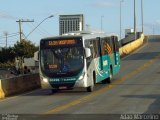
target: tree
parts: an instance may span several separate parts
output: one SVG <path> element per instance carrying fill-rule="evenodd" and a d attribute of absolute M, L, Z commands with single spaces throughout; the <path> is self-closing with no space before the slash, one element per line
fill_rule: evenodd
<path fill-rule="evenodd" d="M 9 47 L 10 48 L 2 48 L 2 50 L 0 52 L 0 63 L 14 62 L 15 58 L 15 54 L 13 48 Z"/>
<path fill-rule="evenodd" d="M 14 45 L 14 49 L 16 56 L 19 60 L 19 68 L 23 69 L 22 62 L 23 64 L 24 58 L 30 58 L 34 56 L 34 52 L 37 51 L 37 48 L 31 41 L 27 40 L 23 40 L 25 39 L 21 40 L 19 43 L 19 41 Z"/>
<path fill-rule="evenodd" d="M 16 42 L 18 43 L 14 45 L 14 50 L 16 54 L 17 57 L 29 58 L 34 56 L 34 52 L 38 49 L 36 47 L 33 43 L 30 42 L 32 41 L 24 40 L 24 39 L 19 42 Z"/>

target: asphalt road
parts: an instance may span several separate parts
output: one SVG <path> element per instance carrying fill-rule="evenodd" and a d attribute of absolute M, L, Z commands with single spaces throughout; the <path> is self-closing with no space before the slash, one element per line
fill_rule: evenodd
<path fill-rule="evenodd" d="M 109 85 L 97 84 L 95 87 L 95 91 L 91 93 L 87 93 L 85 89 L 76 89 L 65 91 L 60 91 L 56 93 L 52 94 L 50 90 L 43 90 L 41 89 L 33 91 L 32 92 L 17 96 L 8 98 L 0 101 L 0 113 L 28 114 L 137 114 L 160 113 L 160 53 L 160 40 L 149 40 L 147 44 L 141 48 L 130 55 L 122 59 L 121 64 L 121 70 L 118 75 L 114 76 L 113 83 Z"/>

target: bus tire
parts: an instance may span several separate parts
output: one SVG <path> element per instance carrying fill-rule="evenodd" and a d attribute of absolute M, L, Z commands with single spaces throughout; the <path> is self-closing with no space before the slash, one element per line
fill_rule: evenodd
<path fill-rule="evenodd" d="M 106 82 L 110 84 L 113 78 L 112 68 L 110 68 L 109 74 L 109 78 L 106 79 Z"/>
<path fill-rule="evenodd" d="M 109 76 L 109 77 L 103 80 L 102 83 L 103 84 L 111 83 L 112 77 L 113 79 L 112 69 L 110 67 Z"/>
<path fill-rule="evenodd" d="M 90 85 L 92 86 L 87 87 L 87 92 L 93 92 L 94 88 L 94 85 Z"/>
<path fill-rule="evenodd" d="M 51 89 L 52 94 L 59 92 L 58 91 L 58 89 Z"/>

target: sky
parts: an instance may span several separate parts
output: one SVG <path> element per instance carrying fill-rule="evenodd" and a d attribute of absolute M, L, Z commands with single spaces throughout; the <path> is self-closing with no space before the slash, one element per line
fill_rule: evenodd
<path fill-rule="evenodd" d="M 26 22 L 22 23 L 22 29 L 24 34 L 23 37 L 27 36 L 38 24 L 42 22 L 35 31 L 32 32 L 27 38 L 27 39 L 31 40 L 34 44 L 39 45 L 40 39 L 46 37 L 59 35 L 59 15 L 76 14 L 84 14 L 85 18 L 85 24 L 89 25 L 92 29 L 96 30 L 100 30 L 102 24 L 102 28 L 104 32 L 109 33 L 115 33 L 119 35 L 120 33 L 120 0 L 0 0 L 0 45 L 1 47 L 5 46 L 6 42 L 5 33 L 8 33 L 7 46 L 13 46 L 19 39 L 19 26 L 17 22 L 19 19 L 28 20 L 34 20 L 34 22 Z M 160 14 L 158 14 L 160 10 L 160 0 L 143 0 L 144 12 L 144 30 L 145 34 L 160 34 Z M 121 5 L 122 9 L 121 15 L 122 19 L 122 37 L 124 37 L 125 29 L 134 28 L 134 0 L 123 0 Z M 141 31 L 142 22 L 141 21 L 141 0 L 136 0 L 136 15 L 137 31 Z M 50 15 L 54 15 L 54 17 L 47 19 L 43 22 L 42 21 Z M 101 21 L 102 18 L 102 22 Z"/>

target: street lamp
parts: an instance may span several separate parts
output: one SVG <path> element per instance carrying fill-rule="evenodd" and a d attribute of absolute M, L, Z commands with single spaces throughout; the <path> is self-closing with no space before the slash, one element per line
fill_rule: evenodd
<path fill-rule="evenodd" d="M 50 15 L 50 16 L 44 19 L 31 31 L 26 37 L 26 38 L 33 32 L 46 20 L 50 18 L 54 17 L 54 15 Z"/>
<path fill-rule="evenodd" d="M 101 33 L 103 29 L 103 17 L 105 16 L 101 16 Z"/>
<path fill-rule="evenodd" d="M 144 31 L 144 25 L 143 20 L 144 22 L 143 17 L 143 0 L 141 0 L 141 10 L 142 22 L 142 34 Z"/>
<path fill-rule="evenodd" d="M 120 3 L 120 41 L 121 39 L 121 33 L 122 21 L 121 10 L 122 12 L 122 2 L 124 2 L 124 0 L 121 0 Z"/>
<path fill-rule="evenodd" d="M 136 40 L 136 0 L 134 0 L 134 28 L 135 38 Z"/>

